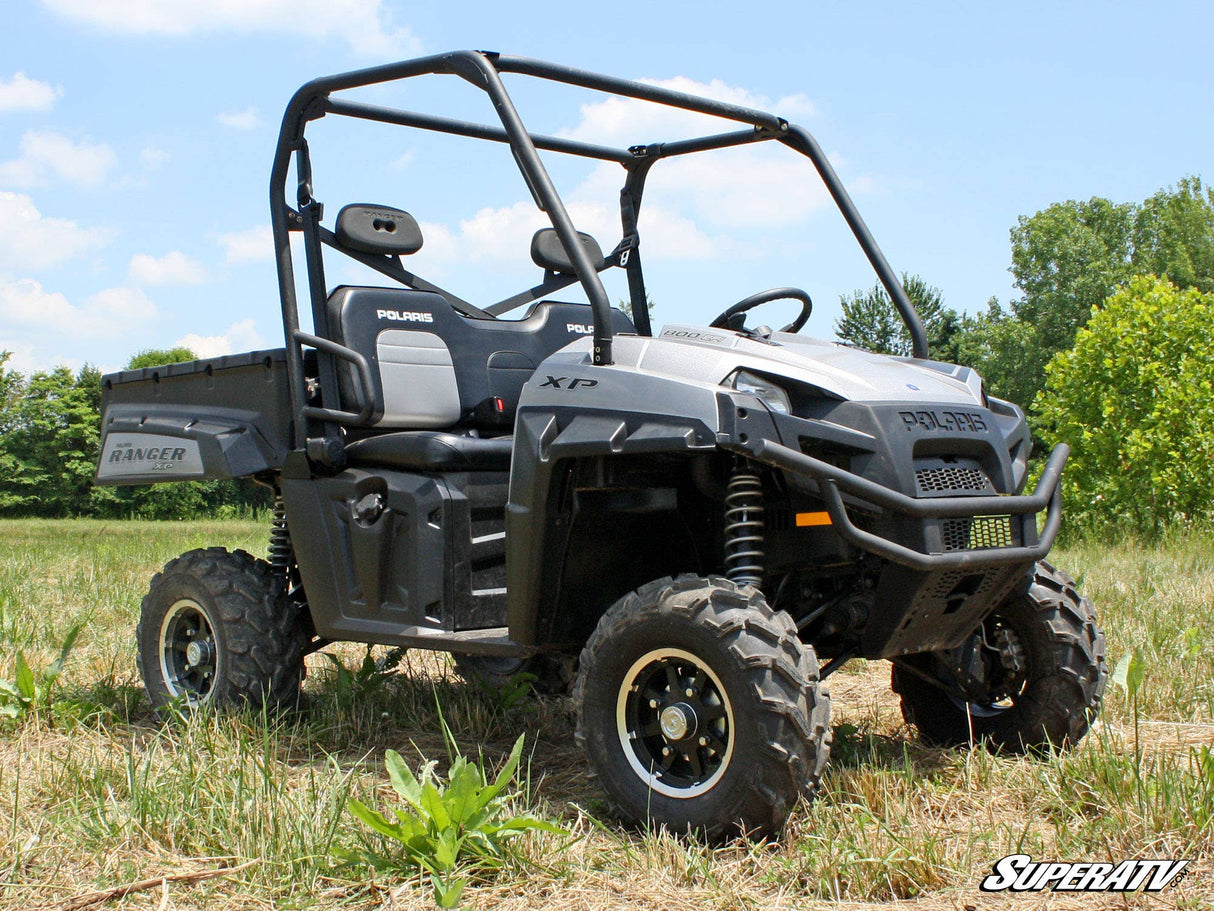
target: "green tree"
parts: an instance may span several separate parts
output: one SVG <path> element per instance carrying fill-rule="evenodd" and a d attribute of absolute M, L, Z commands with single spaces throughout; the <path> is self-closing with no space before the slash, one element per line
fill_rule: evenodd
<path fill-rule="evenodd" d="M 18 516 L 50 516 L 89 515 L 167 519 L 236 514 L 271 506 L 271 492 L 247 479 L 203 481 L 116 487 L 95 486 L 92 482 L 98 457 L 101 416 L 101 372 L 88 364 L 74 374 L 65 366 L 27 378 L 5 366 L 10 353 L 0 351 L 0 514 Z M 182 359 L 193 359 L 189 350 L 176 348 Z M 157 356 L 148 363 L 161 364 L 163 352 L 151 352 Z M 137 365 L 146 352 L 142 352 L 130 361 Z"/>
<path fill-rule="evenodd" d="M 868 289 L 862 289 L 841 297 L 842 315 L 834 324 L 837 337 L 873 352 L 907 357 L 913 352 L 910 336 L 884 287 L 879 283 Z M 924 323 L 933 359 L 952 362 L 956 356 L 956 339 L 962 323 L 960 315 L 944 305 L 940 289 L 930 285 L 919 276 L 902 274 L 902 283 L 908 297 Z"/>
<path fill-rule="evenodd" d="M 1016 403 L 1027 409 L 1043 383 L 1044 367 L 1039 355 L 1041 344 L 1035 327 L 1004 310 L 995 298 L 990 298 L 986 312 L 965 320 L 956 338 L 957 351 L 956 362 L 975 368 L 983 378 L 987 391 L 995 397 Z"/>
<path fill-rule="evenodd" d="M 632 305 L 630 300 L 621 299 L 617 301 L 617 308 L 626 314 L 630 319 L 634 319 Z M 646 306 L 651 318 L 655 305 L 652 297 L 646 294 Z"/>
<path fill-rule="evenodd" d="M 64 516 L 78 513 L 89 500 L 89 491 L 95 467 L 99 436 L 99 421 L 96 404 L 99 398 L 99 376 L 96 370 L 87 366 L 74 375 L 67 366 L 33 374 L 6 413 L 3 444 L 5 474 L 0 480 L 0 507 L 6 512 L 50 516 Z"/>
<path fill-rule="evenodd" d="M 1012 272 L 1023 297 L 1012 302 L 1014 317 L 1034 327 L 1042 349 L 1039 361 L 1041 369 L 1053 353 L 1070 347 L 1076 332 L 1113 291 L 1132 276 L 1130 257 L 1135 207 L 1129 204 L 1118 205 L 1100 197 L 1084 202 L 1069 201 L 1052 205 L 1030 217 L 1021 217 L 1012 232 Z"/>
<path fill-rule="evenodd" d="M 1072 521 L 1096 529 L 1115 528 L 1151 536 L 1171 524 L 1214 519 L 1214 294 L 1203 294 L 1195 289 L 1181 290 L 1164 280 L 1149 276 L 1132 278 L 1126 287 L 1114 294 L 1078 334 L 1074 349 L 1057 354 L 1046 368 L 1046 387 L 1038 401 L 1042 432 L 1050 442 L 1068 442 L 1074 452 L 1064 477 L 1064 493 Z"/>
<path fill-rule="evenodd" d="M 24 378 L 19 372 L 9 369 L 6 365 L 13 355 L 11 351 L 0 351 L 0 423 L 3 419 L 20 395 L 24 385 Z M 0 432 L 5 428 L 0 424 Z"/>
<path fill-rule="evenodd" d="M 189 348 L 180 346 L 169 349 L 143 349 L 131 357 L 125 369 L 131 370 L 188 362 L 196 359 L 197 355 Z"/>
<path fill-rule="evenodd" d="M 988 314 L 967 327 L 975 336 L 961 343 L 992 389 L 1028 407 L 1045 384 L 1045 364 L 1057 353 L 1071 348 L 1077 333 L 1106 300 L 1135 275 L 1154 274 L 1168 278 L 1178 287 L 1214 292 L 1214 193 L 1196 177 L 1185 177 L 1174 187 L 1163 189 L 1140 204 L 1116 204 L 1097 196 L 1083 203 L 1072 200 L 1052 205 L 1032 216 L 1022 216 L 1011 233 L 1013 276 L 1022 296 L 1012 301 L 1010 314 Z"/>
<path fill-rule="evenodd" d="M 1180 181 L 1175 189 L 1162 190 L 1146 200 L 1138 210 L 1133 232 L 1133 270 L 1139 274 L 1154 274 L 1165 277 L 1180 288 L 1195 288 L 1206 293 L 1214 292 L 1214 188 L 1205 188 L 1198 177 L 1186 177 Z"/>
<path fill-rule="evenodd" d="M 0 351 L 0 514 L 18 506 L 21 499 L 11 484 L 17 470 L 17 462 L 10 449 L 15 422 L 15 412 L 16 406 L 24 390 L 25 382 L 22 374 L 5 366 L 13 354 L 8 351 Z"/>

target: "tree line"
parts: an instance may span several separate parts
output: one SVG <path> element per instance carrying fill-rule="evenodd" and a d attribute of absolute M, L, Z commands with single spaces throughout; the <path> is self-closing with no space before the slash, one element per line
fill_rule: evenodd
<path fill-rule="evenodd" d="M 924 321 L 935 359 L 973 366 L 984 377 L 989 393 L 1024 406 L 1040 448 L 1066 441 L 1074 451 L 1063 483 L 1071 526 L 1153 535 L 1170 526 L 1214 520 L 1214 190 L 1189 176 L 1139 203 L 1116 204 L 1104 198 L 1056 203 L 1031 216 L 1022 216 L 1011 231 L 1011 270 L 1018 295 L 1005 306 L 993 298 L 973 316 L 946 306 L 941 291 L 917 275 L 903 275 L 905 289 Z M 101 375 L 91 365 L 74 372 L 64 366 L 26 376 L 7 367 L 8 352 L 0 352 L 0 515 L 177 518 L 241 513 L 270 505 L 268 491 L 249 481 L 204 481 L 129 487 L 93 486 L 100 432 Z M 909 356 L 910 339 L 880 285 L 842 297 L 842 315 L 834 326 L 840 338 L 877 352 Z M 131 369 L 193 359 L 191 350 L 179 349 L 140 351 L 127 365 Z"/>
<path fill-rule="evenodd" d="M 1214 190 L 1189 176 L 1139 203 L 1116 204 L 1104 198 L 1056 203 L 1031 216 L 1021 216 L 1011 232 L 1011 270 L 1019 295 L 1005 307 L 993 298 L 974 316 L 946 307 L 940 291 L 915 274 L 903 276 L 907 293 L 923 317 L 935 358 L 977 368 L 991 394 L 1024 406 L 1036 439 L 1043 444 L 1068 443 L 1074 451 L 1063 481 L 1069 524 L 1094 531 L 1154 535 L 1175 524 L 1209 523 L 1214 517 L 1214 257 Z M 881 286 L 844 296 L 836 331 L 840 338 L 877 352 L 909 355 L 911 342 Z"/>
<path fill-rule="evenodd" d="M 7 367 L 10 352 L 0 352 L 0 517 L 56 517 L 79 516 L 162 519 L 241 515 L 271 505 L 268 490 L 247 480 L 199 481 L 125 487 L 101 487 L 93 484 L 99 449 L 101 418 L 101 373 L 89 364 L 74 372 L 66 367 L 24 375 Z M 184 348 L 139 351 L 128 363 L 128 369 L 193 360 L 194 353 Z"/>

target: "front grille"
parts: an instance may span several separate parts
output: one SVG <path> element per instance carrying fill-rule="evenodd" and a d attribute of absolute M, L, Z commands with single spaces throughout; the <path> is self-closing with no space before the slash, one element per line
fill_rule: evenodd
<path fill-rule="evenodd" d="M 945 494 L 960 492 L 975 493 L 984 493 L 993 492 L 993 488 L 986 473 L 981 468 L 951 466 L 917 468 L 914 474 L 920 495 Z"/>
<path fill-rule="evenodd" d="M 1011 516 L 985 516 L 973 518 L 944 519 L 941 524 L 944 552 L 998 548 L 1015 546 Z"/>

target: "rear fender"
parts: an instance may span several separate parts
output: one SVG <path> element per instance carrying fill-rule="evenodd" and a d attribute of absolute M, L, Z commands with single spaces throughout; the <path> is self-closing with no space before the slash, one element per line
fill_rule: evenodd
<path fill-rule="evenodd" d="M 230 409 L 166 407 L 135 405 L 111 405 L 105 411 L 96 483 L 103 485 L 142 484 L 181 480 L 239 478 L 281 468 L 286 448 L 266 438 L 257 414 Z"/>
<path fill-rule="evenodd" d="M 244 477 L 281 469 L 289 447 L 291 424 L 284 351 L 279 349 L 216 357 L 179 364 L 124 371 L 103 377 L 101 447 L 96 482 L 103 485 L 142 484 L 178 480 L 219 479 Z"/>

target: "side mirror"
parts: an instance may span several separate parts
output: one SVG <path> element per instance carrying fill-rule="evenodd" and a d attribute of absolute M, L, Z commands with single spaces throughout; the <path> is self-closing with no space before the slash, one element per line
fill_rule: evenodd
<path fill-rule="evenodd" d="M 423 237 L 416 221 L 408 212 L 390 207 L 365 204 L 355 204 L 343 207 L 338 214 L 335 234 L 340 244 L 349 249 L 360 252 L 378 254 L 406 255 L 416 253 L 423 246 Z"/>
<path fill-rule="evenodd" d="M 575 270 L 554 228 L 547 228 L 536 232 L 531 243 L 531 257 L 537 266 L 550 271 L 566 274 L 573 274 Z M 578 237 L 592 264 L 597 266 L 603 258 L 601 248 L 595 239 L 587 233 L 578 232 Z"/>

